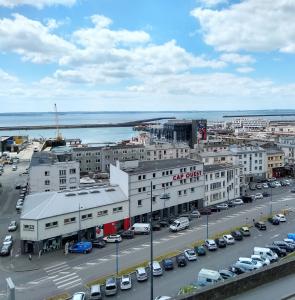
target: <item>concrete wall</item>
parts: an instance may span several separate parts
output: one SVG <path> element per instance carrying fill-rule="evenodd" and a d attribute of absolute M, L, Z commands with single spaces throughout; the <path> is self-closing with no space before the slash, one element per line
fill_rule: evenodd
<path fill-rule="evenodd" d="M 197 292 L 191 295 L 174 297 L 174 299 L 181 300 L 179 299 L 194 300 L 223 300 L 225 299 L 249 290 L 270 282 L 274 281 L 290 274 L 294 274 L 295 270 L 295 258 L 284 260 L 277 263 L 271 265 L 260 270 L 258 270 L 249 274 L 238 275 L 235 279 L 229 280 L 217 285 L 212 288 L 208 287 L 204 288 Z"/>

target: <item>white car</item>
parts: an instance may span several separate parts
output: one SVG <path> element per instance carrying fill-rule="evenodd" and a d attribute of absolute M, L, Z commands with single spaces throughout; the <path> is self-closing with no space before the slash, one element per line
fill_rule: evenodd
<path fill-rule="evenodd" d="M 140 267 L 136 269 L 136 275 L 137 281 L 142 282 L 140 281 L 144 281 L 148 279 L 148 275 L 145 268 L 144 267 Z"/>
<path fill-rule="evenodd" d="M 8 231 L 10 232 L 11 231 L 16 231 L 17 227 L 17 222 L 15 221 L 11 221 L 8 227 Z"/>
<path fill-rule="evenodd" d="M 75 300 L 86 300 L 86 294 L 83 292 L 78 292 L 72 295 L 74 296 L 70 299 Z"/>
<path fill-rule="evenodd" d="M 251 259 L 259 262 L 264 266 L 266 266 L 270 264 L 270 260 L 268 258 L 260 256 L 261 255 L 251 255 Z"/>
<path fill-rule="evenodd" d="M 261 193 L 256 193 L 255 196 L 255 200 L 259 199 L 263 199 L 263 194 Z"/>
<path fill-rule="evenodd" d="M 12 171 L 16 171 L 17 169 L 17 165 L 13 165 L 12 167 Z"/>
<path fill-rule="evenodd" d="M 184 249 L 184 254 L 187 259 L 187 260 L 192 261 L 193 261 L 197 260 L 197 256 L 195 251 L 192 249 L 186 249 L 185 251 Z"/>
<path fill-rule="evenodd" d="M 287 221 L 285 215 L 281 214 L 276 214 L 275 217 L 276 218 L 281 222 L 286 222 Z"/>
<path fill-rule="evenodd" d="M 103 238 L 104 241 L 109 243 L 113 243 L 120 242 L 122 241 L 122 237 L 118 234 L 111 234 L 113 235 L 109 235 Z"/>
<path fill-rule="evenodd" d="M 251 258 L 240 257 L 238 261 L 239 262 L 246 265 L 251 265 L 252 263 L 253 269 L 258 269 L 262 267 L 264 265 L 260 262 L 258 262 L 258 261 Z"/>
<path fill-rule="evenodd" d="M 277 181 L 276 181 L 273 183 L 275 187 L 281 187 L 281 183 Z"/>
<path fill-rule="evenodd" d="M 265 190 L 266 189 L 270 187 L 269 186 L 267 183 L 263 183 L 262 186 Z"/>
<path fill-rule="evenodd" d="M 224 241 L 225 239 L 226 244 L 231 245 L 229 244 L 234 244 L 235 242 L 235 241 L 232 235 L 230 234 L 225 234 L 227 235 L 223 235 Z"/>
<path fill-rule="evenodd" d="M 120 282 L 120 286 L 121 290 L 127 290 L 132 288 L 132 284 L 131 277 L 130 275 L 123 275 L 121 278 Z"/>
<path fill-rule="evenodd" d="M 152 266 L 153 277 L 154 276 L 161 276 L 163 274 L 163 270 L 159 262 L 157 261 L 153 261 Z M 151 263 L 149 263 L 149 267 L 151 268 Z"/>
<path fill-rule="evenodd" d="M 229 208 L 228 205 L 229 204 L 224 203 L 220 203 L 222 204 L 217 204 L 216 207 L 218 209 L 225 210 Z"/>
<path fill-rule="evenodd" d="M 237 199 L 232 200 L 232 204 L 235 205 L 240 205 L 244 204 L 243 200 L 239 198 Z"/>
<path fill-rule="evenodd" d="M 5 236 L 3 243 L 3 245 L 12 245 L 13 241 L 13 239 L 11 235 L 6 235 L 8 236 Z"/>
<path fill-rule="evenodd" d="M 284 239 L 285 242 L 294 246 L 295 246 L 295 240 L 287 238 Z"/>
<path fill-rule="evenodd" d="M 205 246 L 206 246 L 208 250 L 217 250 L 217 246 L 214 240 L 210 239 L 206 239 L 208 240 L 205 240 Z"/>
<path fill-rule="evenodd" d="M 172 298 L 168 296 L 167 296 L 158 296 L 154 299 L 157 300 L 168 300 Z"/>

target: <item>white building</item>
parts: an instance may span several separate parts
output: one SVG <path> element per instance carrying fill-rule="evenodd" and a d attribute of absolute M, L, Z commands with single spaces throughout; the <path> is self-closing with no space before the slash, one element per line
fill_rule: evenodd
<path fill-rule="evenodd" d="M 151 144 L 146 146 L 145 149 L 146 156 L 145 160 L 157 160 L 168 159 L 185 158 L 189 158 L 190 154 L 190 148 L 188 144 L 182 143 L 159 143 L 155 144 Z"/>
<path fill-rule="evenodd" d="M 151 199 L 152 197 L 153 217 L 167 216 L 171 214 L 176 215 L 189 211 L 194 207 L 203 207 L 204 191 L 204 183 L 203 164 L 193 160 L 183 158 L 181 159 L 172 159 L 153 161 L 135 161 L 117 162 L 116 166 L 111 165 L 110 172 L 110 180 L 111 184 L 118 184 L 129 199 L 130 216 L 133 222 L 147 221 L 150 210 Z"/>
<path fill-rule="evenodd" d="M 202 162 L 206 165 L 222 164 L 227 163 L 232 164 L 235 160 L 235 155 L 230 151 L 217 151 L 215 152 L 204 152 L 198 153 L 194 155 L 193 156 L 194 159 L 197 159 Z"/>
<path fill-rule="evenodd" d="M 71 154 L 63 154 L 59 155 L 49 152 L 35 152 L 32 157 L 29 169 L 29 192 L 33 193 L 55 191 L 70 189 L 75 189 L 79 187 L 80 174 L 79 163 L 71 159 Z"/>
<path fill-rule="evenodd" d="M 287 164 L 294 164 L 295 162 L 295 136 L 282 136 L 284 135 L 277 137 L 278 142 L 277 144 L 280 149 L 284 152 L 284 163 Z"/>
<path fill-rule="evenodd" d="M 224 202 L 230 200 L 240 197 L 240 173 L 239 166 L 231 164 L 226 163 L 222 164 L 204 165 L 205 183 L 205 193 L 204 206 L 209 206 Z"/>
<path fill-rule="evenodd" d="M 107 187 L 103 188 L 93 187 L 88 189 L 81 189 L 72 191 L 37 193 L 27 196 L 22 211 L 20 219 L 20 234 L 22 251 L 28 253 L 29 252 L 37 253 L 42 249 L 46 250 L 52 248 L 56 249 L 64 246 L 67 241 L 78 240 L 79 238 L 94 239 L 97 235 L 113 233 L 120 229 L 125 229 L 129 228 L 129 204 L 125 195 L 119 187 Z"/>

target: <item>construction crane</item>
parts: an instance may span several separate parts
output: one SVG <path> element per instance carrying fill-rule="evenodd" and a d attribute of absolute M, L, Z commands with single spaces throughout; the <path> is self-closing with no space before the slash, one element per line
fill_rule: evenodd
<path fill-rule="evenodd" d="M 61 134 L 59 130 L 59 122 L 58 115 L 57 106 L 55 102 L 54 106 L 55 116 L 56 133 L 56 139 L 57 141 L 61 141 L 63 139 Z"/>

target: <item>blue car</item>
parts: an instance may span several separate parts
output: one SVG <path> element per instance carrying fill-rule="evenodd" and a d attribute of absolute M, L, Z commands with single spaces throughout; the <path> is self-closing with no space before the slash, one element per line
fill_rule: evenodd
<path fill-rule="evenodd" d="M 295 241 L 295 233 L 290 233 L 287 235 L 288 239 L 291 239 Z"/>
<path fill-rule="evenodd" d="M 90 253 L 92 250 L 92 243 L 90 242 L 78 242 L 69 247 L 69 253 L 85 253 L 83 254 Z"/>

